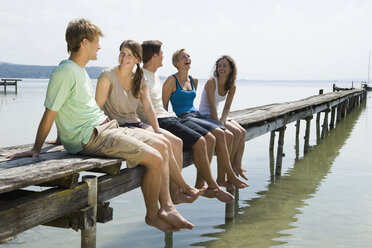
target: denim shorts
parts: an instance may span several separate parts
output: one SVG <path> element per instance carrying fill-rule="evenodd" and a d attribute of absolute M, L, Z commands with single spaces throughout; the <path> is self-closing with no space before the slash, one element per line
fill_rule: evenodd
<path fill-rule="evenodd" d="M 183 149 L 186 150 L 191 150 L 193 145 L 202 137 L 206 135 L 209 131 L 202 127 L 196 124 L 191 121 L 188 121 L 184 123 L 181 122 L 181 120 L 175 117 L 167 117 L 165 118 L 158 118 L 158 122 L 160 127 L 170 132 L 176 136 L 182 139 L 183 143 Z"/>
<path fill-rule="evenodd" d="M 209 132 L 215 129 L 216 128 L 221 128 L 222 130 L 226 130 L 226 128 L 220 123 L 219 122 L 207 117 L 202 116 L 199 112 L 187 112 L 178 116 L 182 123 L 189 121 L 191 121 L 196 124 L 204 128 Z"/>

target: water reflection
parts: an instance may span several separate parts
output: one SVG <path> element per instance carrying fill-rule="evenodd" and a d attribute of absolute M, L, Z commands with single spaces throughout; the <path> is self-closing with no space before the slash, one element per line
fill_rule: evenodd
<path fill-rule="evenodd" d="M 281 237 L 290 235 L 284 233 L 285 230 L 296 228 L 297 214 L 301 213 L 301 208 L 305 206 L 305 201 L 313 196 L 317 191 L 321 183 L 329 173 L 335 159 L 338 155 L 340 150 L 350 135 L 361 113 L 365 108 L 365 102 L 340 121 L 335 128 L 330 131 L 325 139 L 319 141 L 318 145 L 311 148 L 303 158 L 295 159 L 294 166 L 290 169 L 282 176 L 277 176 L 271 180 L 266 190 L 258 193 L 259 197 L 244 201 L 244 207 L 237 207 L 235 219 L 227 222 L 223 225 L 214 226 L 218 231 L 201 235 L 203 237 L 216 238 L 205 242 L 192 243 L 192 246 L 211 247 L 270 247 L 276 245 L 285 244 L 286 242 L 275 240 Z M 273 171 L 273 157 L 270 161 L 270 171 Z"/>

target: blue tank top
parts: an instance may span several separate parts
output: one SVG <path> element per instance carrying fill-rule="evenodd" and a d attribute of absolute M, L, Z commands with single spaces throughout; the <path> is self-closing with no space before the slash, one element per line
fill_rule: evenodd
<path fill-rule="evenodd" d="M 196 96 L 196 93 L 193 80 L 191 76 L 189 76 L 191 84 L 192 84 L 192 90 L 190 91 L 183 90 L 179 84 L 179 82 L 176 76 L 172 75 L 176 80 L 176 91 L 172 93 L 170 99 L 172 106 L 173 110 L 176 114 L 178 116 L 186 112 L 198 112 L 198 110 L 194 107 L 193 102 Z"/>

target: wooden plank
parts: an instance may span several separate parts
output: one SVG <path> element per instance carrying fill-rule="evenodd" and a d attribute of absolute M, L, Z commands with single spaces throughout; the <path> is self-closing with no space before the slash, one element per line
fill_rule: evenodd
<path fill-rule="evenodd" d="M 136 188 L 140 186 L 142 181 L 142 177 L 145 170 L 145 168 L 141 166 L 137 166 L 133 168 L 128 168 L 122 169 L 120 173 L 114 176 L 108 175 L 102 176 L 98 178 L 98 198 L 97 203 L 103 203 L 119 195 L 129 191 Z"/>
<path fill-rule="evenodd" d="M 87 197 L 88 187 L 86 184 L 82 184 L 71 190 L 52 189 L 41 192 L 30 193 L 29 195 L 10 201 L 0 204 L 0 240 L 11 237 L 38 225 L 46 223 L 63 216 L 71 212 L 87 206 Z"/>
<path fill-rule="evenodd" d="M 38 186 L 44 186 L 53 187 L 55 186 L 70 189 L 74 188 L 78 185 L 79 173 L 77 173 L 64 177 L 54 180 L 42 183 L 37 185 Z"/>

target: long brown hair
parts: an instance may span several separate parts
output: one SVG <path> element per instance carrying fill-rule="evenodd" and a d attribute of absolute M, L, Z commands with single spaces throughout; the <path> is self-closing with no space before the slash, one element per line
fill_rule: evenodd
<path fill-rule="evenodd" d="M 120 45 L 119 50 L 121 51 L 123 47 L 130 49 L 135 58 L 137 58 L 139 61 L 136 65 L 137 67 L 134 75 L 132 89 L 132 93 L 135 98 L 138 98 L 141 87 L 141 83 L 143 78 L 143 71 L 141 67 L 140 68 L 140 63 L 141 62 L 143 57 L 142 53 L 142 49 L 141 45 L 137 42 L 133 40 L 126 40 Z"/>
<path fill-rule="evenodd" d="M 229 75 L 226 83 L 224 87 L 224 90 L 227 91 L 231 89 L 231 88 L 235 83 L 237 73 L 237 69 L 235 61 L 229 56 L 228 55 L 224 55 L 217 59 L 217 60 L 215 64 L 214 76 L 217 77 L 219 76 L 218 71 L 218 65 L 221 60 L 225 59 L 228 61 L 231 71 Z"/>

